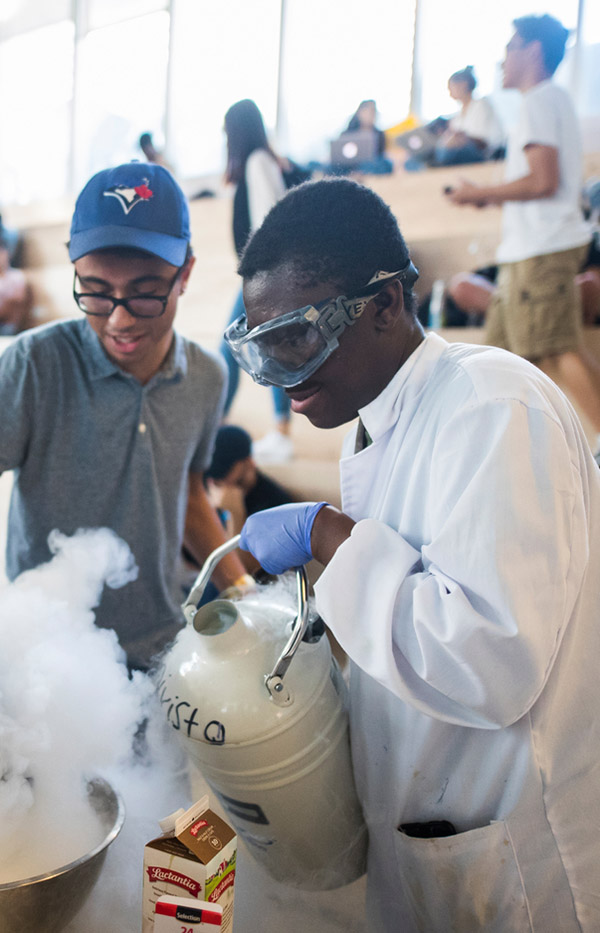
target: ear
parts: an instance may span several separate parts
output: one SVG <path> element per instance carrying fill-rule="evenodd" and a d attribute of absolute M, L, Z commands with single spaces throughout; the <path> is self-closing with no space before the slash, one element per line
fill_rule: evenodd
<path fill-rule="evenodd" d="M 540 40 L 534 40 L 527 44 L 526 48 L 528 49 L 530 57 L 541 70 L 546 71 L 542 44 Z"/>
<path fill-rule="evenodd" d="M 180 289 L 179 293 L 180 295 L 184 294 L 188 284 L 189 278 L 196 260 L 195 256 L 191 255 L 187 261 L 181 273 L 180 280 Z"/>
<path fill-rule="evenodd" d="M 386 284 L 378 294 L 374 297 L 373 302 L 375 306 L 375 311 L 373 315 L 373 322 L 376 330 L 385 331 L 393 327 L 405 309 L 402 285 L 400 281 L 396 279 Z"/>

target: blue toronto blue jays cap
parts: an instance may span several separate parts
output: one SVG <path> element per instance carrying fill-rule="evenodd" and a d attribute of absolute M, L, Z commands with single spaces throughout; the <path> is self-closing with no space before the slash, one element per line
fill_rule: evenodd
<path fill-rule="evenodd" d="M 184 264 L 190 238 L 189 212 L 186 197 L 170 172 L 162 166 L 150 163 L 131 162 L 126 164 L 99 172 L 88 181 L 77 199 L 70 232 L 69 255 L 72 262 L 93 251 L 116 247 L 128 247 L 146 251 L 178 267 Z"/>

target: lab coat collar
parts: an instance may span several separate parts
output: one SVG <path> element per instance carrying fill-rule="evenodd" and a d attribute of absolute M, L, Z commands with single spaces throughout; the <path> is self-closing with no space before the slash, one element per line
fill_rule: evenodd
<path fill-rule="evenodd" d="M 360 420 L 374 443 L 398 422 L 402 409 L 407 404 L 414 405 L 416 398 L 424 388 L 439 359 L 449 344 L 436 333 L 429 333 L 399 369 L 388 384 L 376 398 L 359 411 Z"/>

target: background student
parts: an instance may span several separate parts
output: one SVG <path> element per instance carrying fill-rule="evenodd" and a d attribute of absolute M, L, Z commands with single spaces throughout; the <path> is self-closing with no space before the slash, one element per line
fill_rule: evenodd
<path fill-rule="evenodd" d="M 226 181 L 235 186 L 232 221 L 234 245 L 239 257 L 252 231 L 260 225 L 265 215 L 286 191 L 283 169 L 284 165 L 268 142 L 262 115 L 253 100 L 245 99 L 232 105 L 225 115 L 225 131 L 227 138 L 227 158 Z M 272 390 L 275 428 L 255 443 L 254 452 L 257 459 L 266 464 L 284 462 L 293 456 L 293 446 L 290 434 L 290 402 L 280 388 L 276 387 Z M 239 369 L 226 344 L 222 343 L 219 349 L 228 366 L 229 380 L 224 413 L 228 414 L 239 385 Z M 240 289 L 231 312 L 230 322 L 244 314 L 243 296 Z"/>
<path fill-rule="evenodd" d="M 456 205 L 502 205 L 502 238 L 496 255 L 500 268 L 497 283 L 486 318 L 485 342 L 508 349 L 536 363 L 554 365 L 562 385 L 569 391 L 600 436 L 600 367 L 582 344 L 581 296 L 575 280 L 586 260 L 592 235 L 581 211 L 582 151 L 578 121 L 569 95 L 551 80 L 564 55 L 568 32 L 557 19 L 547 15 L 522 17 L 514 21 L 515 31 L 507 46 L 503 65 L 504 87 L 517 89 L 521 95 L 521 113 L 509 136 L 504 183 L 480 186 L 463 180 L 447 194 Z"/>

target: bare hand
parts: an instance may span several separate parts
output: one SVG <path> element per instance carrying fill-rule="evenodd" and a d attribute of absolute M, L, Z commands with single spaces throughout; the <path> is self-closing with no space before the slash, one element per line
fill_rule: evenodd
<path fill-rule="evenodd" d="M 238 508 L 244 501 L 244 491 L 239 487 L 221 480 L 215 481 L 211 478 L 209 478 L 206 485 L 209 498 L 214 508 L 230 510 L 232 504 Z"/>
<path fill-rule="evenodd" d="M 458 148 L 467 144 L 470 138 L 462 131 L 448 131 L 443 136 L 441 141 L 447 148 Z"/>
<path fill-rule="evenodd" d="M 451 202 L 458 205 L 472 205 L 478 207 L 482 207 L 487 203 L 484 191 L 479 186 L 465 180 L 461 179 L 458 185 L 451 188 L 446 195 Z"/>
<path fill-rule="evenodd" d="M 219 490 L 219 507 L 232 513 L 237 515 L 238 513 L 243 512 L 245 517 L 245 502 L 244 491 L 239 487 L 231 485 L 223 485 Z"/>

